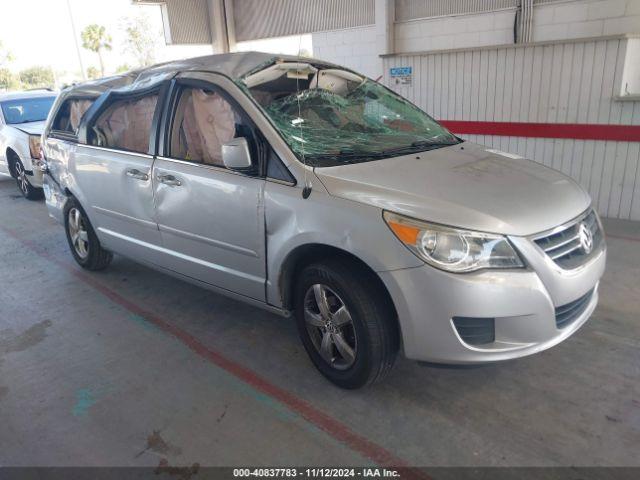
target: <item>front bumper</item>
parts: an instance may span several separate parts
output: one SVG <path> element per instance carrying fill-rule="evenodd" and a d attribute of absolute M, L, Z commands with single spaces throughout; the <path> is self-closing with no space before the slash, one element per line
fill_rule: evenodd
<path fill-rule="evenodd" d="M 44 175 L 42 171 L 42 170 L 36 168 L 35 170 L 29 171 L 26 172 L 28 177 L 29 183 L 34 187 L 41 188 L 43 187 Z"/>
<path fill-rule="evenodd" d="M 528 268 L 520 270 L 488 270 L 467 274 L 453 274 L 427 266 L 378 273 L 391 294 L 396 307 L 402 333 L 404 353 L 410 359 L 439 363 L 462 364 L 493 362 L 526 356 L 549 348 L 561 342 L 581 327 L 594 311 L 598 300 L 598 283 L 604 271 L 606 260 L 606 247 L 603 240 L 598 251 L 588 263 L 575 270 L 562 270 L 525 238 L 510 239 L 527 260 Z M 495 340 L 481 345 L 474 345 L 464 342 L 453 322 L 454 317 L 493 318 Z M 577 316 L 563 328 L 558 328 L 556 321 L 556 309 L 589 294 L 594 291 Z"/>

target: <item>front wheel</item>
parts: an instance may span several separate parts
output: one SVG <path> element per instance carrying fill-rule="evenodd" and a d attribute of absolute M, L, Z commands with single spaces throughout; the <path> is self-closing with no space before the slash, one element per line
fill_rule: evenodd
<path fill-rule="evenodd" d="M 330 381 L 344 389 L 357 389 L 381 379 L 391 370 L 399 348 L 399 334 L 394 310 L 381 286 L 373 275 L 356 265 L 332 260 L 311 265 L 303 269 L 298 278 L 295 296 L 295 307 L 298 330 L 304 346 L 316 368 Z"/>
<path fill-rule="evenodd" d="M 16 159 L 14 166 L 15 173 L 17 185 L 21 192 L 24 197 L 30 200 L 35 200 L 43 198 L 43 190 L 32 185 L 31 184 L 27 175 L 24 167 L 20 159 Z"/>
<path fill-rule="evenodd" d="M 103 249 L 85 212 L 80 205 L 74 198 L 70 198 L 67 202 L 65 209 L 65 227 L 68 243 L 74 258 L 79 265 L 88 270 L 96 271 L 105 269 L 110 263 L 112 259 L 112 253 Z"/>

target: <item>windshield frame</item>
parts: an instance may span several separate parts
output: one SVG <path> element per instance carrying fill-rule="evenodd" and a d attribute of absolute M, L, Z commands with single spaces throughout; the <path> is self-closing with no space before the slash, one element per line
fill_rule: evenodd
<path fill-rule="evenodd" d="M 303 165 L 315 168 L 320 168 L 363 163 L 421 153 L 432 150 L 457 145 L 465 141 L 455 135 L 421 108 L 402 95 L 383 84 L 357 72 L 341 66 L 319 62 L 310 61 L 305 59 L 300 61 L 313 66 L 319 70 L 329 69 L 334 70 L 340 70 L 364 79 L 362 83 L 358 88 L 367 83 L 374 85 L 383 90 L 385 94 L 403 103 L 423 115 L 430 121 L 439 126 L 454 141 L 448 142 L 413 142 L 421 145 L 407 145 L 403 148 L 382 149 L 378 152 L 369 152 L 358 155 L 353 155 L 349 152 L 344 154 L 310 155 L 300 155 L 293 147 L 283 131 L 266 108 L 255 97 L 249 87 L 243 81 L 246 77 L 273 66 L 277 62 L 270 62 L 253 70 L 239 79 L 234 81 L 260 111 L 282 139 L 295 158 Z"/>
<path fill-rule="evenodd" d="M 0 109 L 2 112 L 2 116 L 4 124 L 14 126 L 21 125 L 29 123 L 42 122 L 46 120 L 54 104 L 57 97 L 56 95 L 41 95 L 43 96 L 23 97 L 4 100 L 0 100 Z M 43 101 L 50 101 L 51 102 L 44 118 L 30 119 L 18 122 L 12 122 L 8 121 L 5 108 L 13 106 L 19 106 L 30 102 Z"/>

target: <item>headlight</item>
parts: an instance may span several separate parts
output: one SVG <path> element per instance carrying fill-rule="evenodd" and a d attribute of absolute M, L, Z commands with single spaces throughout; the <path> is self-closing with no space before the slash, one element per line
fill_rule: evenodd
<path fill-rule="evenodd" d="M 413 219 L 389 212 L 384 212 L 384 220 L 399 240 L 405 244 L 413 253 L 432 266 L 451 272 L 468 272 L 488 268 L 523 268 L 524 264 L 505 236 L 462 230 L 428 223 Z"/>
<path fill-rule="evenodd" d="M 38 135 L 30 135 L 29 138 L 29 144 L 30 154 L 32 159 L 40 159 L 41 137 Z"/>

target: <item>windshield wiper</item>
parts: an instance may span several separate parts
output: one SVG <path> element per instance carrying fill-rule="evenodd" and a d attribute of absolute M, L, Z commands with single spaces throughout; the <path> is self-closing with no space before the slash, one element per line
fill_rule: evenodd
<path fill-rule="evenodd" d="M 460 142 L 440 142 L 418 141 L 409 145 L 401 147 L 372 152 L 358 152 L 347 149 L 342 149 L 338 152 L 334 154 L 328 154 L 308 155 L 306 158 L 313 161 L 337 161 L 335 162 L 363 161 L 387 158 L 412 153 L 416 153 L 449 146 L 455 145 Z"/>
<path fill-rule="evenodd" d="M 382 152 L 357 152 L 349 150 L 341 150 L 335 154 L 329 154 L 311 155 L 306 158 L 314 160 L 338 159 L 342 160 L 365 159 L 374 159 L 386 157 L 387 155 Z"/>
<path fill-rule="evenodd" d="M 409 146 L 405 146 L 401 147 L 383 150 L 383 154 L 387 155 L 392 154 L 403 154 L 416 153 L 455 145 L 460 142 L 440 142 L 420 141 L 416 141 Z"/>

